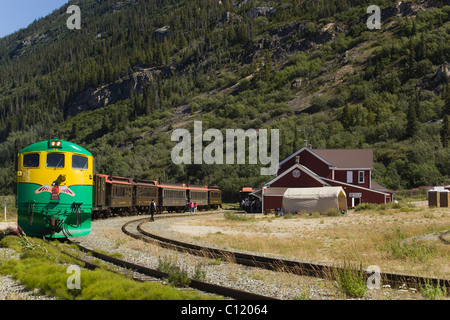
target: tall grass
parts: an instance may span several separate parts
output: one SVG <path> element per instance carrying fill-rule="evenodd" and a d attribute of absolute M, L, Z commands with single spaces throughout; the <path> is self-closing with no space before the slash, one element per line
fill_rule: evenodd
<path fill-rule="evenodd" d="M 224 215 L 225 219 L 228 220 L 232 221 L 249 222 L 255 222 L 256 220 L 257 219 L 253 216 L 255 215 L 239 214 L 235 214 L 231 212 L 226 212 Z"/>
<path fill-rule="evenodd" d="M 20 259 L 11 259 L 0 262 L 0 274 L 10 274 L 27 288 L 31 290 L 38 288 L 40 293 L 62 299 L 75 300 L 183 300 L 216 299 L 217 297 L 200 293 L 194 290 L 185 290 L 181 291 L 176 288 L 153 282 L 138 282 L 126 276 L 102 269 L 90 270 L 81 269 L 81 289 L 68 289 L 67 282 L 69 275 L 67 271 L 68 265 L 77 263 L 76 261 L 62 254 L 55 248 L 38 239 L 32 239 L 39 245 L 30 250 L 24 250 L 19 243 L 19 237 L 13 236 L 8 236 L 0 241 L 0 246 L 10 247 L 21 253 Z M 49 256 L 43 253 L 42 246 L 49 252 Z"/>
<path fill-rule="evenodd" d="M 432 258 L 436 257 L 437 253 L 437 248 L 436 244 L 428 244 L 418 241 L 413 240 L 409 242 L 405 241 L 407 235 L 402 232 L 398 227 L 391 235 L 386 235 L 387 241 L 383 248 L 388 254 L 391 258 L 405 260 L 409 259 L 415 262 L 424 262 Z"/>
<path fill-rule="evenodd" d="M 344 261 L 344 267 L 339 267 L 333 270 L 333 275 L 337 285 L 338 289 L 346 295 L 351 297 L 362 298 L 368 289 L 366 281 L 366 274 L 361 265 L 360 264 L 359 269 L 354 268 L 350 263 Z"/>
<path fill-rule="evenodd" d="M 168 282 L 173 285 L 177 287 L 186 287 L 189 285 L 190 281 L 187 270 L 177 265 L 176 262 L 169 258 L 164 258 L 158 257 L 158 271 L 164 272 L 168 274 Z"/>
<path fill-rule="evenodd" d="M 426 282 L 425 285 L 420 288 L 420 292 L 426 299 L 433 300 L 441 300 L 445 298 L 447 294 L 447 290 L 446 287 L 442 287 L 442 288 L 438 285 L 434 286 L 431 282 Z"/>

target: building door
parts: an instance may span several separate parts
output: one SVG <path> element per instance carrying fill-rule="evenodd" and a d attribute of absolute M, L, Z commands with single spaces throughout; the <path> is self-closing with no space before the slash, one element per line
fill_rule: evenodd
<path fill-rule="evenodd" d="M 361 198 L 359 197 L 357 198 L 352 198 L 352 207 L 355 207 L 361 203 Z"/>

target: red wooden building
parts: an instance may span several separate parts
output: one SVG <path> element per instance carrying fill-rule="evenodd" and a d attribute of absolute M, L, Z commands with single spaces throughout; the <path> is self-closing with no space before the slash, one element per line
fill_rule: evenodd
<path fill-rule="evenodd" d="M 304 147 L 279 163 L 277 177 L 265 184 L 261 190 L 261 195 L 263 203 L 263 210 L 267 211 L 281 209 L 282 200 L 284 191 L 288 188 L 305 188 L 335 186 L 342 186 L 347 195 L 347 208 L 352 208 L 361 203 L 372 203 L 381 204 L 393 201 L 393 194 L 387 191 L 388 190 L 370 179 L 373 166 L 373 149 L 312 149 Z"/>

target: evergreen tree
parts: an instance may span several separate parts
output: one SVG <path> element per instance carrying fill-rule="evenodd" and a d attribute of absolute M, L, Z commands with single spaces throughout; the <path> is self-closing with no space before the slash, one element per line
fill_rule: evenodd
<path fill-rule="evenodd" d="M 349 105 L 347 104 L 346 104 L 342 111 L 341 120 L 342 124 L 346 130 L 347 129 L 351 126 L 352 122 L 352 116 Z"/>
<path fill-rule="evenodd" d="M 376 118 L 375 114 L 372 109 L 373 108 L 369 108 L 369 110 L 367 118 L 367 125 L 374 125 L 376 122 Z"/>
<path fill-rule="evenodd" d="M 416 133 L 419 127 L 419 123 L 417 119 L 416 110 L 413 104 L 410 104 L 407 111 L 407 124 L 406 131 L 407 137 L 413 137 Z"/>
<path fill-rule="evenodd" d="M 450 136 L 450 129 L 449 120 L 450 116 L 449 115 L 445 115 L 443 121 L 443 123 L 440 134 L 441 134 L 441 141 L 444 148 L 446 148 L 449 146 Z"/>
<path fill-rule="evenodd" d="M 444 88 L 444 92 L 443 95 L 444 95 L 443 99 L 445 104 L 444 105 L 443 115 L 450 115 L 450 85 L 447 83 Z"/>
<path fill-rule="evenodd" d="M 102 123 L 102 133 L 105 134 L 110 132 L 110 124 L 109 117 L 107 112 L 105 112 L 104 115 Z"/>
<path fill-rule="evenodd" d="M 272 64 L 273 64 L 270 52 L 269 50 L 266 50 L 264 54 L 264 64 L 262 68 L 262 79 L 267 82 L 267 81 L 271 80 L 270 79 L 272 68 Z"/>
<path fill-rule="evenodd" d="M 420 104 L 420 93 L 416 91 L 414 103 L 415 112 L 417 119 L 419 122 L 423 121 L 423 113 Z"/>
<path fill-rule="evenodd" d="M 72 127 L 71 132 L 69 138 L 71 140 L 75 140 L 77 139 L 78 131 L 78 125 L 76 121 L 75 120 L 72 124 Z"/>

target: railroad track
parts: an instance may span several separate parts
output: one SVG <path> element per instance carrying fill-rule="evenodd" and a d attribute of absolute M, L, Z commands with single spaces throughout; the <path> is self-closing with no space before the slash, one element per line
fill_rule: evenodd
<path fill-rule="evenodd" d="M 148 279 L 148 277 L 160 279 L 168 278 L 169 274 L 164 272 L 141 265 L 133 263 L 123 259 L 116 258 L 95 250 L 86 247 L 77 242 L 72 239 L 67 239 L 70 243 L 74 244 L 82 251 L 89 254 L 94 257 L 112 264 L 119 267 L 134 271 L 140 275 L 133 276 L 134 279 L 140 281 L 153 281 Z M 238 300 L 279 300 L 275 298 L 227 287 L 201 281 L 190 279 L 189 282 L 189 287 L 209 293 L 223 296 Z M 85 263 L 87 268 L 94 269 L 98 267 L 98 266 L 85 259 L 75 256 L 68 252 L 63 251 L 63 253 Z M 164 217 L 169 219 L 172 215 L 167 215 Z M 180 216 L 181 215 L 173 215 L 175 217 Z M 138 220 L 148 220 L 148 218 Z"/>
<path fill-rule="evenodd" d="M 142 225 L 150 222 L 148 218 L 144 218 L 128 222 L 122 226 L 122 231 L 126 234 L 132 237 L 146 242 L 158 244 L 162 247 L 189 253 L 194 255 L 216 259 L 220 259 L 248 266 L 290 273 L 303 276 L 307 276 L 330 279 L 335 277 L 335 274 L 348 270 L 348 267 L 345 268 L 337 266 L 316 263 L 295 261 L 268 257 L 263 256 L 213 248 L 180 241 L 159 236 L 143 230 Z M 375 273 L 360 269 L 360 271 L 364 272 L 366 279 L 379 279 L 382 285 L 389 285 L 392 287 L 402 287 L 406 285 L 411 288 L 419 289 L 427 284 L 448 288 L 446 292 L 450 293 L 450 279 L 443 279 L 403 274 L 379 272 Z M 160 218 L 168 218 L 166 217 L 157 217 Z"/>

